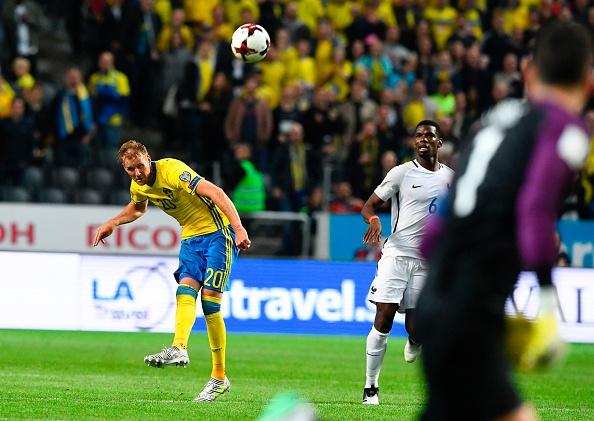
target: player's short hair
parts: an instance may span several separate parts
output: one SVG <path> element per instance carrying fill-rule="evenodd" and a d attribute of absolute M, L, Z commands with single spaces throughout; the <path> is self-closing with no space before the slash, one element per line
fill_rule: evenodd
<path fill-rule="evenodd" d="M 415 132 L 417 131 L 420 126 L 432 126 L 436 128 L 436 130 L 438 137 L 441 137 L 441 130 L 440 125 L 436 122 L 432 120 L 427 119 L 421 121 L 417 124 L 415 128 Z"/>
<path fill-rule="evenodd" d="M 148 155 L 148 152 L 144 144 L 135 140 L 129 140 L 122 144 L 118 151 L 117 156 L 119 161 L 122 163 L 125 158 L 130 158 L 139 155 Z"/>
<path fill-rule="evenodd" d="M 534 46 L 533 58 L 540 78 L 544 83 L 552 85 L 571 86 L 579 84 L 591 69 L 592 63 L 592 43 L 589 32 L 580 24 L 573 22 L 554 22 L 545 26 L 538 32 Z"/>

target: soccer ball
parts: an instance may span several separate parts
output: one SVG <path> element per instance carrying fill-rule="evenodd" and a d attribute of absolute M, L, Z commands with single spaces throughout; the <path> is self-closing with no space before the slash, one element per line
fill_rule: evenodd
<path fill-rule="evenodd" d="M 235 57 L 249 63 L 255 63 L 264 59 L 270 46 L 270 38 L 268 33 L 262 26 L 251 23 L 240 25 L 232 35 L 231 46 L 232 51 Z"/>

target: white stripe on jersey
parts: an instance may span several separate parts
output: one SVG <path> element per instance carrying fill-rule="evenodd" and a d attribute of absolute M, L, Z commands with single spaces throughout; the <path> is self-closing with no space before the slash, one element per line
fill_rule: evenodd
<path fill-rule="evenodd" d="M 404 256 L 422 258 L 419 249 L 424 226 L 430 214 L 435 212 L 437 199 L 446 193 L 453 177 L 453 170 L 441 163 L 439 170 L 434 172 L 426 169 L 415 160 L 395 167 L 390 170 L 382 182 L 373 192 L 384 201 L 392 199 L 391 212 L 391 233 L 384 245 L 382 251 L 383 255 Z"/>

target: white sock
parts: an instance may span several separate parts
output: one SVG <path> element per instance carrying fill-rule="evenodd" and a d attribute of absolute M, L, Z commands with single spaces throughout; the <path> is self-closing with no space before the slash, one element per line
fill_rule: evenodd
<path fill-rule="evenodd" d="M 365 388 L 368 388 L 372 386 L 379 387 L 379 376 L 387 345 L 387 340 L 388 334 L 379 332 L 372 326 L 367 338 L 366 353 L 366 379 Z"/>

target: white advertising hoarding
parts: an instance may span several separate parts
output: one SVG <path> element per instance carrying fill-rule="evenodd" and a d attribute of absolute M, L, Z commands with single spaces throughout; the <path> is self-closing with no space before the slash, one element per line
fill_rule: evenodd
<path fill-rule="evenodd" d="M 111 206 L 69 205 L 18 204 L 0 203 L 0 250 L 17 251 L 36 251 L 104 254 L 113 253 L 123 254 L 166 255 L 177 256 L 179 248 L 181 229 L 177 221 L 155 207 L 150 206 L 145 215 L 136 222 L 118 227 L 110 237 L 96 247 L 92 245 L 96 230 L 98 226 L 121 211 L 123 207 Z"/>
<path fill-rule="evenodd" d="M 49 253 L 0 252 L 0 328 L 172 332 L 174 324 L 176 284 L 172 275 L 179 263 L 173 257 L 108 256 Z M 289 260 L 239 259 L 234 267 L 223 305 L 223 312 L 230 332 L 276 332 L 308 334 L 366 334 L 373 319 L 373 309 L 366 306 L 365 296 L 375 267 L 374 263 L 332 262 Z M 554 271 L 554 279 L 558 293 L 558 316 L 563 337 L 570 342 L 594 342 L 594 269 L 559 268 Z M 523 273 L 507 306 L 507 313 L 519 312 L 532 316 L 538 311 L 538 285 L 533 274 Z M 402 318 L 398 317 L 393 330 L 394 335 L 405 335 Z M 195 328 L 204 329 L 204 323 L 198 322 Z M 199 305 L 197 317 L 202 316 Z"/>

